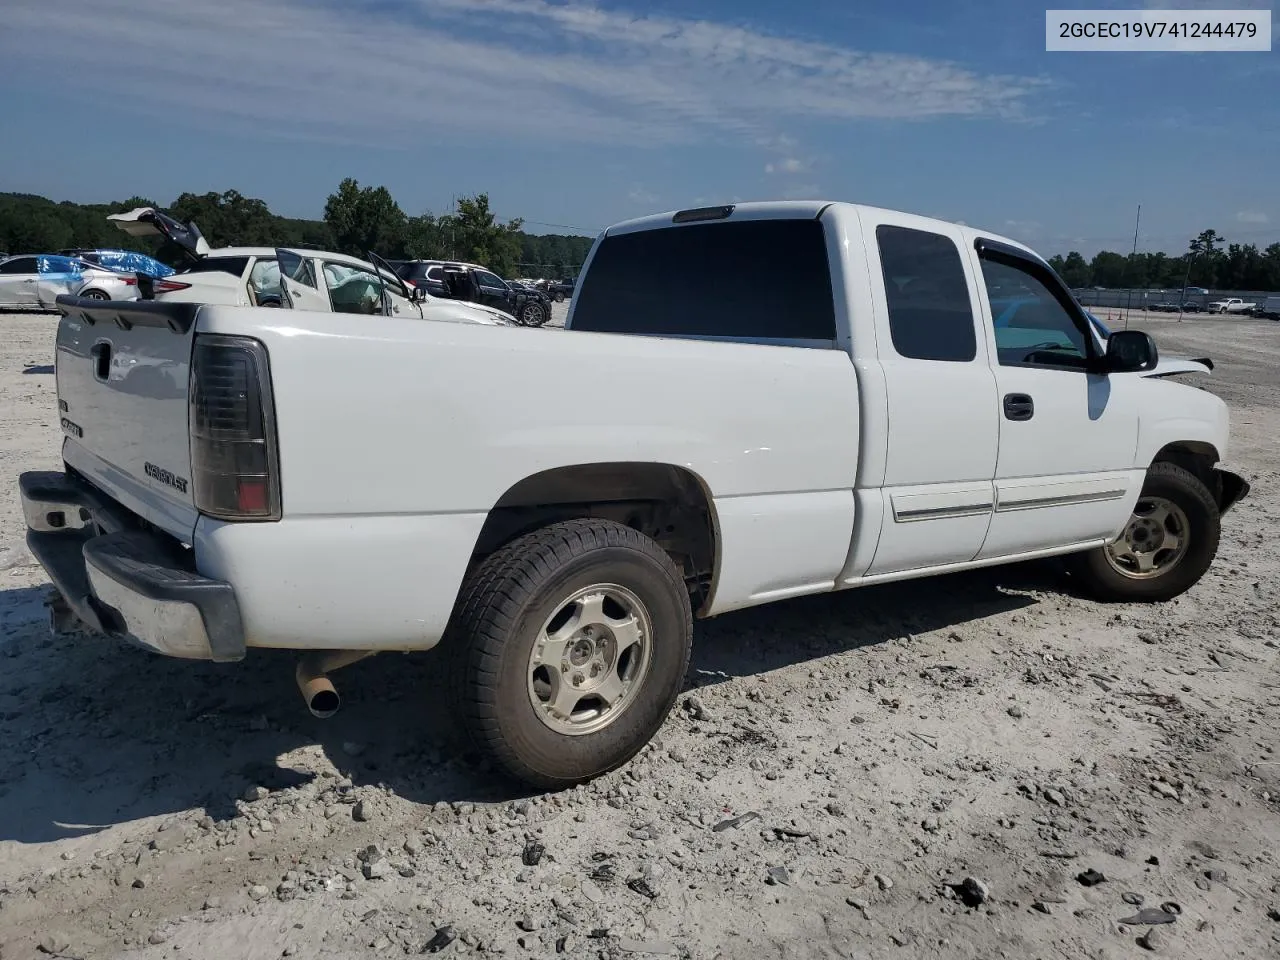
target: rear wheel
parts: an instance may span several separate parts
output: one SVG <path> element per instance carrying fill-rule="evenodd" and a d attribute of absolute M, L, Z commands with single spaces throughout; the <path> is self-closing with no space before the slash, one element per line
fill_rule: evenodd
<path fill-rule="evenodd" d="M 1216 556 L 1220 535 L 1220 513 L 1216 502 L 1205 484 L 1192 473 L 1172 463 L 1158 462 L 1151 466 L 1135 508 L 1121 536 L 1113 543 L 1074 557 L 1074 572 L 1089 592 L 1100 600 L 1146 602 L 1168 600 L 1183 593 L 1200 580 Z"/>
<path fill-rule="evenodd" d="M 110 299 L 109 295 L 101 290 L 93 289 L 81 293 L 80 296 L 86 299 L 101 301 L 105 301 Z"/>
<path fill-rule="evenodd" d="M 554 295 L 554 299 L 556 303 L 561 303 L 564 301 L 565 297 L 562 292 L 556 292 Z"/>
<path fill-rule="evenodd" d="M 515 540 L 485 560 L 467 580 L 445 642 L 452 645 L 454 706 L 474 744 L 512 775 L 538 788 L 559 788 L 588 780 L 625 763 L 651 739 L 667 716 L 681 688 L 691 649 L 692 621 L 689 597 L 681 574 L 663 548 L 635 530 L 612 521 L 583 519 L 554 524 Z"/>

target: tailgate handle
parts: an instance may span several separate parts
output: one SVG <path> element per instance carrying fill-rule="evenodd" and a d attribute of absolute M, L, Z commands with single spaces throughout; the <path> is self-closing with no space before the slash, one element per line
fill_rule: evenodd
<path fill-rule="evenodd" d="M 101 382 L 106 382 L 109 376 L 112 347 L 110 341 L 98 341 L 90 350 L 90 356 L 94 364 L 94 377 Z"/>

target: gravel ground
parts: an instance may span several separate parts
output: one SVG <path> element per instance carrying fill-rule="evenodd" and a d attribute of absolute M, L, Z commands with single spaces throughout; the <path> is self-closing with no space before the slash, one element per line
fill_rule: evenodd
<path fill-rule="evenodd" d="M 1244 320 L 1142 321 L 1169 354 L 1215 356 L 1219 369 L 1202 383 L 1232 404 L 1232 465 L 1254 481 L 1254 493 L 1226 518 L 1220 558 L 1198 588 L 1166 606 L 1103 606 L 1074 597 L 1053 564 L 1025 565 L 788 602 L 700 623 L 686 692 L 656 741 L 624 770 L 559 796 L 514 794 L 464 751 L 437 694 L 439 657 L 384 655 L 341 672 L 346 708 L 330 722 L 310 718 L 294 689 L 290 655 L 259 651 L 237 666 L 170 661 L 104 640 L 47 635 L 42 606 L 48 582 L 26 553 L 14 482 L 20 469 L 57 467 L 58 439 L 51 351 L 54 317 L 0 317 L 0 685 L 0 950 L 6 960 L 34 957 L 224 958 L 450 956 L 761 958 L 855 957 L 1070 958 L 1280 956 L 1280 675 L 1277 671 L 1280 489 L 1280 324 Z"/>

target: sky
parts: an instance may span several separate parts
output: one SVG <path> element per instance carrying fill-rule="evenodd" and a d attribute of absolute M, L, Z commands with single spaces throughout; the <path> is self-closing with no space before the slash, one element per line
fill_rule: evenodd
<path fill-rule="evenodd" d="M 288 216 L 317 217 L 342 177 L 388 187 L 408 214 L 448 211 L 455 196 L 487 191 L 500 218 L 522 217 L 532 231 L 594 234 L 617 220 L 689 206 L 756 199 L 809 198 L 862 202 L 968 223 L 1020 239 L 1045 254 L 1131 248 L 1137 204 L 1142 204 L 1139 249 L 1182 253 L 1190 237 L 1211 226 L 1230 241 L 1266 244 L 1280 240 L 1280 19 L 1270 0 L 1219 3 L 1164 0 L 1146 6 L 1271 8 L 1275 35 L 1271 53 L 1046 53 L 1045 5 L 1019 0 L 620 0 L 19 0 L 0 16 L 4 108 L 0 115 L 0 188 L 86 203 L 236 189 Z M 1092 0 L 1091 9 L 1143 6 Z"/>

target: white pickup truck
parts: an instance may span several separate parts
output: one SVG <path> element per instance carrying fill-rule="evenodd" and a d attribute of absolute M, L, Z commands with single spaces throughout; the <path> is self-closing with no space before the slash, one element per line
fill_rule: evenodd
<path fill-rule="evenodd" d="M 1224 314 L 1233 313 L 1247 313 L 1256 309 L 1257 304 L 1245 301 L 1240 298 L 1227 298 L 1222 300 L 1209 303 L 1206 308 L 1207 312 Z"/>
<path fill-rule="evenodd" d="M 545 788 L 583 781 L 626 762 L 660 726 L 684 683 L 694 620 L 771 601 L 1032 558 L 1072 554 L 1075 580 L 1101 599 L 1162 602 L 1192 587 L 1216 556 L 1221 514 L 1249 491 L 1246 481 L 1219 468 L 1228 440 L 1228 408 L 1216 395 L 1163 377 L 1151 338 L 1134 330 L 1102 335 L 1043 260 L 1019 244 L 964 226 L 846 203 L 777 202 L 690 210 L 617 224 L 595 241 L 564 332 L 323 313 L 299 321 L 286 310 L 157 301 L 110 305 L 63 297 L 55 360 L 65 471 L 20 477 L 29 546 L 56 584 L 55 625 L 81 624 L 172 656 L 237 662 L 255 647 L 303 650 L 297 679 L 314 714 L 330 715 L 340 702 L 327 672 L 373 652 L 444 649 L 445 685 L 474 740 L 511 774 Z M 758 283 L 760 263 L 782 259 L 786 283 Z"/>

